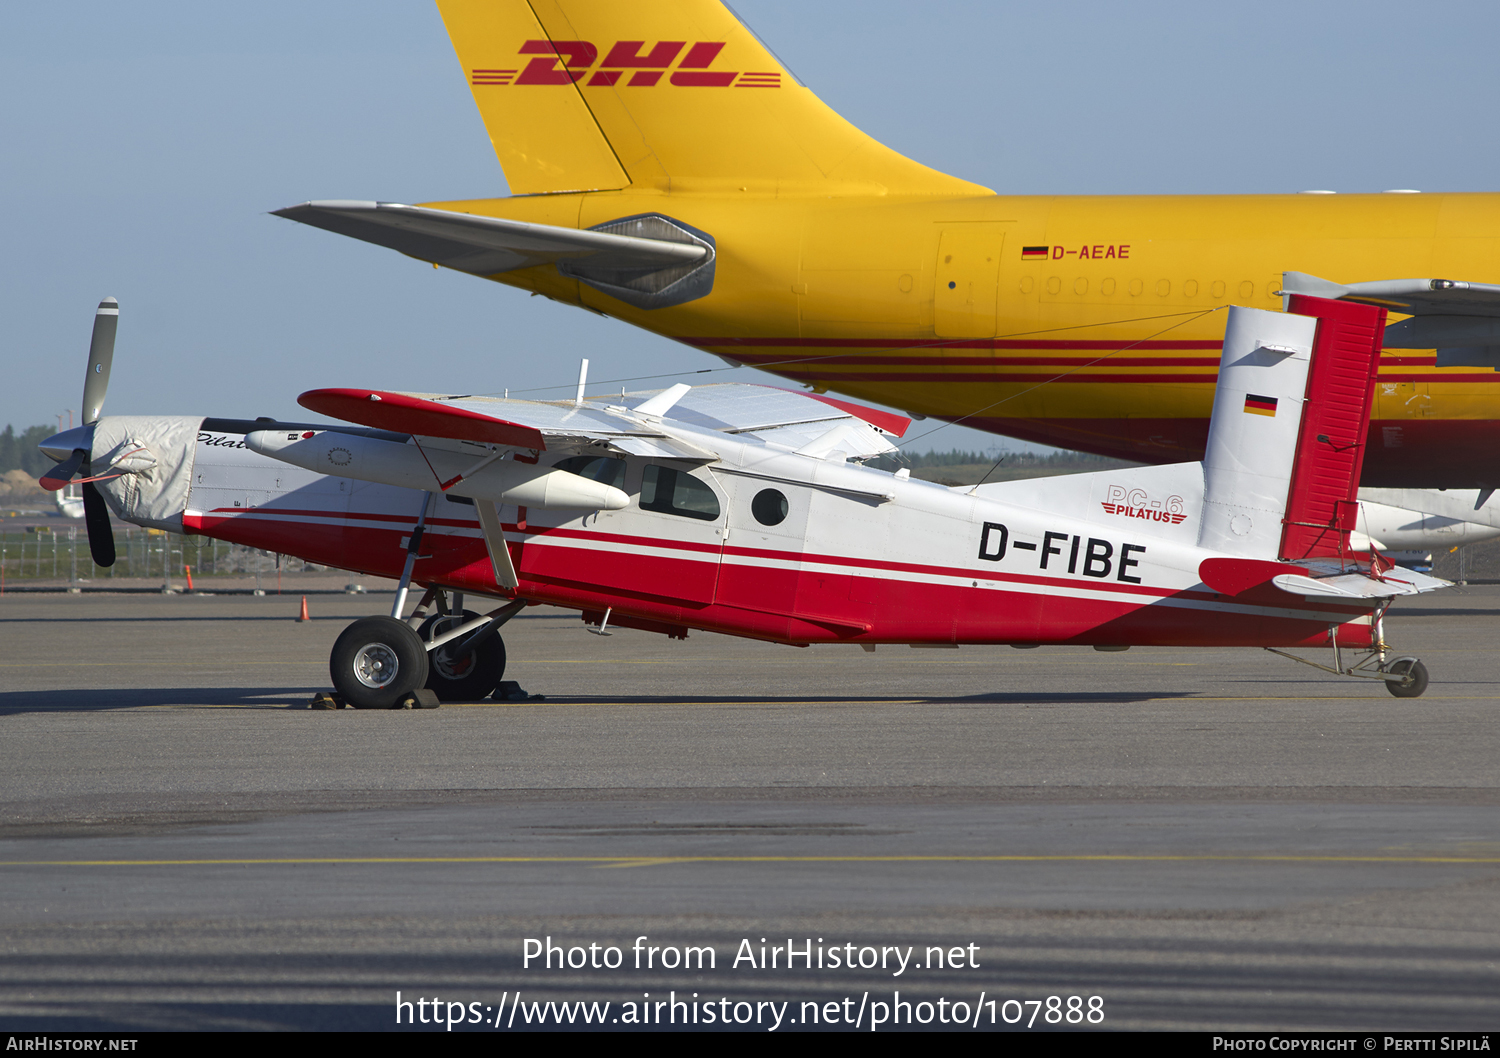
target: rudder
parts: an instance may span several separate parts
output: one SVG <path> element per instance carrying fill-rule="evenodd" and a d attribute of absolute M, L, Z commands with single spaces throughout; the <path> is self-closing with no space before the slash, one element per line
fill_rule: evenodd
<path fill-rule="evenodd" d="M 1344 302 L 1294 296 L 1287 314 L 1236 307 L 1230 311 L 1203 468 L 1205 487 L 1204 513 L 1199 536 L 1200 546 L 1247 558 L 1294 560 L 1345 555 L 1357 507 L 1355 502 L 1384 323 L 1384 310 Z"/>
<path fill-rule="evenodd" d="M 1386 319 L 1386 310 L 1362 304 L 1294 295 L 1289 299 L 1288 312 L 1318 318 L 1318 330 L 1288 497 L 1280 557 L 1286 560 L 1340 556 L 1348 551 L 1348 533 L 1356 527 L 1358 485 L 1366 446 L 1373 395 Z"/>

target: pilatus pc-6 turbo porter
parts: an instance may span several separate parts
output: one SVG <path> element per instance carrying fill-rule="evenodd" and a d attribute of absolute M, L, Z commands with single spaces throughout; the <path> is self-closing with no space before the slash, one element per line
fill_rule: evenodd
<path fill-rule="evenodd" d="M 554 403 L 343 388 L 310 390 L 299 403 L 354 426 L 183 418 L 103 417 L 43 445 L 61 464 L 48 483 L 57 488 L 86 466 L 86 496 L 103 497 L 119 516 L 137 524 L 212 536 L 401 581 L 391 615 L 361 619 L 342 632 L 331 654 L 331 679 L 346 703 L 374 708 L 409 702 L 424 685 L 438 699 L 481 698 L 497 686 L 506 658 L 498 627 L 529 603 L 575 608 L 602 633 L 620 625 L 683 637 L 695 629 L 795 645 L 1088 644 L 1107 651 L 1145 644 L 1332 648 L 1331 672 L 1380 680 L 1397 696 L 1420 695 L 1428 680 L 1421 661 L 1388 652 L 1381 621 L 1392 599 L 1445 584 L 1351 547 L 1356 489 L 1384 313 L 1368 307 L 1297 297 L 1288 313 L 1231 309 L 1205 461 L 953 489 L 859 464 L 889 451 L 910 420 L 828 398 L 753 385 L 677 386 L 654 394 L 593 400 Z M 499 605 L 486 615 L 468 612 L 457 597 L 489 597 Z M 411 583 L 428 591 L 410 618 L 404 608 Z M 91 515 L 90 545 L 111 557 Z"/>
<path fill-rule="evenodd" d="M 1223 324 L 1211 310 L 1231 304 L 1284 309 L 1282 291 L 1365 301 L 1404 316 L 1386 332 L 1364 462 L 1364 485 L 1398 488 L 1486 489 L 1500 484 L 1500 244 L 1500 194 L 1301 194 L 1238 196 L 1019 196 L 1002 194 L 904 158 L 849 124 L 804 87 L 719 0 L 437 0 L 457 57 L 514 197 L 423 204 L 319 200 L 279 211 L 279 215 L 610 316 L 704 350 L 812 386 L 1025 439 L 1154 464 L 1201 457 L 1205 447 Z"/>

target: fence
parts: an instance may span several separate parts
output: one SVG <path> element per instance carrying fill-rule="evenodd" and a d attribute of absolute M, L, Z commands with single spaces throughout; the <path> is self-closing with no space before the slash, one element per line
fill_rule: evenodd
<path fill-rule="evenodd" d="M 255 577 L 257 589 L 263 577 L 273 584 L 280 574 L 322 572 L 326 567 L 306 563 L 299 559 L 199 536 L 183 536 L 156 530 L 133 528 L 115 530 L 116 562 L 109 568 L 95 566 L 83 526 L 70 525 L 0 533 L 0 590 L 6 585 L 20 587 L 43 581 L 108 585 L 111 580 L 155 581 L 168 588 L 185 587 L 189 570 L 195 583 L 201 580 L 210 586 L 218 579 Z"/>
<path fill-rule="evenodd" d="M 1435 576 L 1454 581 L 1477 584 L 1489 584 L 1500 583 L 1500 540 L 1468 544 L 1449 551 L 1434 551 L 1432 572 Z"/>

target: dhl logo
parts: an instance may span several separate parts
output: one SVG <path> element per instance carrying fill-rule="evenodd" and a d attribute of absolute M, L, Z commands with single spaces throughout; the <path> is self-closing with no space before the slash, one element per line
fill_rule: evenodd
<path fill-rule="evenodd" d="M 576 84 L 587 75 L 586 86 L 615 86 L 628 74 L 627 87 L 654 87 L 670 69 L 669 83 L 681 87 L 780 88 L 780 71 L 754 72 L 709 70 L 724 47 L 724 42 L 695 42 L 689 47 L 687 41 L 660 41 L 647 50 L 645 41 L 618 41 L 611 46 L 602 62 L 597 64 L 599 49 L 588 41 L 526 40 L 517 55 L 533 56 L 524 67 L 471 69 L 471 84 L 500 86 Z"/>

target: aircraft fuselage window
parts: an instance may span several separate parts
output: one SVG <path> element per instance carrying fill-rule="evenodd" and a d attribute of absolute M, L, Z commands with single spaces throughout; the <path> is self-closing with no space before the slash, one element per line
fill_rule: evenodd
<path fill-rule="evenodd" d="M 639 505 L 642 510 L 708 520 L 717 520 L 721 511 L 719 501 L 711 488 L 691 475 L 665 467 L 647 464 L 643 473 Z"/>
<path fill-rule="evenodd" d="M 567 458 L 557 463 L 554 468 L 578 475 L 615 488 L 624 489 L 626 462 L 622 459 L 611 457 L 582 455 Z"/>
<path fill-rule="evenodd" d="M 763 525 L 772 526 L 780 524 L 787 516 L 789 509 L 788 501 L 784 494 L 775 489 L 764 489 L 755 495 L 751 503 L 751 511 L 756 520 Z"/>

